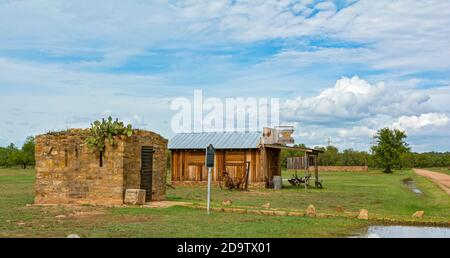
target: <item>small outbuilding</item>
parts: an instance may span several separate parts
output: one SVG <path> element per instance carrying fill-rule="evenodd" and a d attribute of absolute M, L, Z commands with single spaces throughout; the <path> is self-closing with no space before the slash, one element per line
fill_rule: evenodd
<path fill-rule="evenodd" d="M 176 134 L 169 142 L 169 149 L 171 152 L 171 178 L 173 184 L 191 184 L 206 183 L 207 179 L 207 170 L 205 166 L 205 149 L 210 143 L 215 147 L 214 167 L 212 173 L 212 182 L 219 182 L 223 180 L 224 173 L 227 172 L 230 177 L 242 181 L 246 175 L 248 178 L 247 184 L 254 186 L 268 186 L 275 176 L 281 176 L 281 151 L 284 149 L 292 149 L 304 151 L 310 154 L 311 157 L 316 160 L 318 155 L 321 151 L 313 149 L 287 146 L 295 141 L 291 136 L 294 130 L 290 127 L 285 127 L 281 128 L 264 128 L 263 132 L 215 132 L 193 133 L 184 133 Z"/>
<path fill-rule="evenodd" d="M 139 130 L 133 130 L 132 137 L 116 136 L 114 147 L 107 143 L 103 152 L 88 147 L 85 140 L 89 135 L 89 129 L 71 129 L 66 131 L 46 134 L 37 136 L 35 141 L 36 145 L 35 149 L 36 167 L 35 204 L 84 204 L 117 205 L 123 204 L 126 189 L 146 189 L 146 201 L 157 201 L 165 199 L 166 181 L 166 158 L 167 140 L 158 134 L 149 131 Z"/>

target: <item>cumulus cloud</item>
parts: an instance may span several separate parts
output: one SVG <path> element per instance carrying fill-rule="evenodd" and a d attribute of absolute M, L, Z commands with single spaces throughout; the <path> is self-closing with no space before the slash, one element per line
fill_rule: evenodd
<path fill-rule="evenodd" d="M 292 100 L 287 100 L 284 104 L 286 118 L 291 120 L 324 121 L 334 121 L 337 119 L 345 119 L 357 121 L 362 119 L 381 114 L 385 114 L 395 116 L 420 112 L 427 110 L 426 102 L 429 100 L 429 96 L 408 90 L 402 91 L 391 87 L 387 87 L 384 83 L 371 84 L 355 76 L 351 78 L 345 77 L 338 80 L 332 88 L 328 88 L 319 93 L 319 95 L 306 98 L 299 97 Z"/>
<path fill-rule="evenodd" d="M 409 131 L 417 131 L 424 128 L 435 127 L 442 127 L 450 123 L 450 118 L 448 115 L 440 113 L 426 113 L 418 116 L 401 116 L 393 123 L 392 127 L 398 129 Z"/>
<path fill-rule="evenodd" d="M 450 123 L 450 114 L 442 109 L 448 99 L 450 87 L 420 90 L 413 87 L 397 87 L 381 82 L 372 84 L 356 76 L 351 78 L 344 77 L 336 81 L 333 87 L 327 88 L 310 97 L 300 97 L 286 101 L 282 106 L 283 121 L 295 122 L 302 133 L 297 134 L 298 142 L 313 143 L 321 145 L 331 136 L 335 145 L 346 148 L 369 148 L 373 136 L 379 129 L 387 127 L 406 130 L 409 136 L 415 139 L 420 136 L 429 139 L 438 133 L 440 137 L 447 137 Z M 419 150 L 423 150 L 424 146 L 418 146 Z"/>
<path fill-rule="evenodd" d="M 339 137 L 348 138 L 372 137 L 376 132 L 376 130 L 369 128 L 365 126 L 357 126 L 347 129 L 340 129 L 338 132 Z"/>

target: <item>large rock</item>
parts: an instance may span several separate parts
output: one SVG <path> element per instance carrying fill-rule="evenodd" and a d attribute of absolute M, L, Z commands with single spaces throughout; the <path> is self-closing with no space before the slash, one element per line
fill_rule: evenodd
<path fill-rule="evenodd" d="M 307 207 L 306 211 L 306 215 L 309 216 L 316 216 L 316 211 L 315 207 L 311 204 Z"/>
<path fill-rule="evenodd" d="M 141 205 L 145 204 L 145 199 L 146 191 L 142 189 L 127 189 L 125 193 L 125 197 L 124 202 L 125 204 L 134 205 Z"/>
<path fill-rule="evenodd" d="M 422 218 L 424 215 L 424 211 L 417 211 L 411 216 L 414 218 Z"/>
<path fill-rule="evenodd" d="M 369 215 L 368 210 L 364 209 L 361 209 L 358 216 L 356 217 L 359 219 L 363 220 L 367 220 L 369 219 Z"/>

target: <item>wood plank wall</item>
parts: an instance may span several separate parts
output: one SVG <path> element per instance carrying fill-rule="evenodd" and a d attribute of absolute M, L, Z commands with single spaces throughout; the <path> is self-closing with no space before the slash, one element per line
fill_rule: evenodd
<path fill-rule="evenodd" d="M 217 181 L 221 180 L 224 171 L 229 172 L 232 177 L 243 177 L 245 174 L 245 162 L 250 162 L 250 166 L 249 183 L 259 182 L 263 182 L 265 178 L 262 174 L 261 163 L 261 152 L 257 149 L 250 149 L 246 150 L 216 150 L 215 159 L 215 166 L 212 172 L 212 180 Z M 205 158 L 205 152 L 200 150 L 172 150 L 171 167 L 172 177 L 172 181 L 207 181 L 207 170 L 204 166 Z"/>

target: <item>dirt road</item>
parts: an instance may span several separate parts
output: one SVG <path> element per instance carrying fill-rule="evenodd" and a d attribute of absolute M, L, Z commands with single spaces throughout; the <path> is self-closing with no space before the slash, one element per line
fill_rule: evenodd
<path fill-rule="evenodd" d="M 445 174 L 422 169 L 413 169 L 416 173 L 427 178 L 428 178 L 438 185 L 438 186 L 448 194 L 450 195 L 450 175 Z"/>

